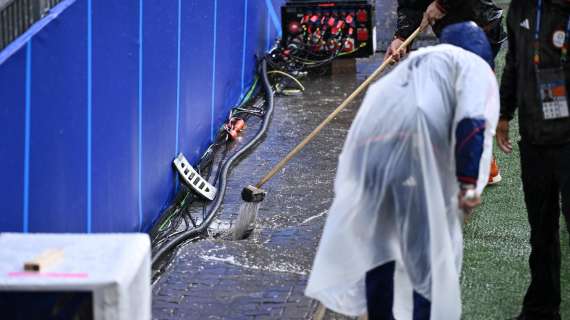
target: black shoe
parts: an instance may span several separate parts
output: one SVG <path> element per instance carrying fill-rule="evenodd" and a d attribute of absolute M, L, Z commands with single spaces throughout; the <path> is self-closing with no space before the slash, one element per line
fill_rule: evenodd
<path fill-rule="evenodd" d="M 508 319 L 511 320 L 538 320 L 539 318 L 531 318 L 527 316 L 523 313 L 521 313 L 516 317 Z M 559 313 L 551 318 L 541 318 L 539 319 L 542 320 L 561 320 L 561 317 Z"/>

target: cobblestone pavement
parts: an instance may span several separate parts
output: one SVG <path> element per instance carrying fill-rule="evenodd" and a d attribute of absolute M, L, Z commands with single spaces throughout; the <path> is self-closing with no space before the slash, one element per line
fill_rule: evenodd
<path fill-rule="evenodd" d="M 379 64 L 378 58 L 358 61 L 358 74 L 333 75 L 305 81 L 306 93 L 302 96 L 277 98 L 272 122 L 266 140 L 245 159 L 232 169 L 223 209 L 214 223 L 212 233 L 222 235 L 187 244 L 179 249 L 171 263 L 153 287 L 153 319 L 313 319 L 320 305 L 303 295 L 314 256 L 333 195 L 333 184 L 338 155 L 341 150 L 347 131 L 360 103 L 361 99 L 343 112 L 279 174 L 264 187 L 268 194 L 261 207 L 257 218 L 256 229 L 247 240 L 232 241 L 222 234 L 235 218 L 241 203 L 240 192 L 245 185 L 252 184 L 262 176 L 323 120 Z M 324 319 L 348 319 L 328 311 Z"/>

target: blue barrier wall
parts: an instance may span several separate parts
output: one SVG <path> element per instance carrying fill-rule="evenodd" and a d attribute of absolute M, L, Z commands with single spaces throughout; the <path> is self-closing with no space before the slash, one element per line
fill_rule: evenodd
<path fill-rule="evenodd" d="M 117 1 L 65 0 L 0 54 L 0 231 L 31 232 L 123 232 L 148 230 L 174 196 L 176 179 L 171 162 L 178 152 L 183 152 L 194 164 L 205 150 L 232 106 L 236 104 L 253 80 L 255 71 L 255 55 L 260 55 L 272 45 L 279 32 L 279 7 L 285 0 L 125 0 Z"/>

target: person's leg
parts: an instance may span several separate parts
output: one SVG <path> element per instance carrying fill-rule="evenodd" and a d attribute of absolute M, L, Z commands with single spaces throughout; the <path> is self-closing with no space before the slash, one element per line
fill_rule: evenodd
<path fill-rule="evenodd" d="M 560 191 L 561 195 L 562 211 L 565 218 L 565 222 L 568 234 L 570 234 L 570 166 L 567 165 L 570 164 L 570 144 L 568 144 L 562 148 L 561 152 L 561 156 L 559 160 L 560 171 Z M 566 303 L 570 302 L 566 299 Z M 568 297 L 565 298 L 568 299 Z"/>
<path fill-rule="evenodd" d="M 414 305 L 413 310 L 413 320 L 428 320 L 430 319 L 431 309 L 431 302 L 415 291 L 413 294 L 413 301 Z"/>
<path fill-rule="evenodd" d="M 365 276 L 366 296 L 367 301 L 368 319 L 373 320 L 393 320 L 394 318 L 393 314 L 394 288 L 394 282 L 395 262 L 389 262 L 373 269 L 367 272 Z"/>
<path fill-rule="evenodd" d="M 548 148 L 538 148 L 527 143 L 521 142 L 520 146 L 523 187 L 531 232 L 530 242 L 531 246 L 531 254 L 529 260 L 531 275 L 531 283 L 524 298 L 523 313 L 529 319 L 539 318 L 543 319 L 554 319 L 558 313 L 560 302 L 560 254 L 559 231 L 559 219 L 560 213 L 558 191 L 555 175 L 553 151 Z"/>
<path fill-rule="evenodd" d="M 562 147 L 559 161 L 559 166 L 560 188 L 562 207 L 562 212 L 565 218 L 565 221 L 568 233 L 570 234 L 570 166 L 567 165 L 570 163 L 570 144 Z"/>
<path fill-rule="evenodd" d="M 501 23 L 502 17 L 497 24 L 487 32 L 487 36 L 490 43 L 494 58 L 496 58 L 501 49 L 503 43 L 506 36 Z M 502 177 L 500 173 L 500 169 L 495 157 L 493 153 L 491 165 L 490 173 L 488 181 L 488 185 L 493 185 L 498 183 L 502 181 Z"/>

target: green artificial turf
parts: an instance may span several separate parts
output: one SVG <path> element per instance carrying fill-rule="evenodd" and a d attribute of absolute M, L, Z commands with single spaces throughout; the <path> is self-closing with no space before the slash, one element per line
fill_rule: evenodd
<path fill-rule="evenodd" d="M 518 146 L 515 142 L 519 140 L 518 125 L 516 119 L 511 122 L 511 139 L 514 145 L 513 153 L 507 156 L 495 147 L 495 155 L 500 166 L 503 179 L 500 184 L 487 188 L 483 196 L 483 203 L 466 226 L 464 230 L 464 240 L 465 244 L 462 282 L 463 308 L 463 319 L 470 320 L 508 319 L 517 315 L 520 311 L 523 297 L 529 282 L 528 256 L 530 251 L 529 240 L 529 227 L 527 221 L 520 176 L 520 162 Z M 562 301 L 561 311 L 562 319 L 570 319 L 570 254 L 569 241 L 564 222 L 562 218 L 561 227 L 562 265 L 561 269 Z M 505 50 L 503 50 L 497 60 L 497 76 L 500 78 L 504 65 Z"/>

